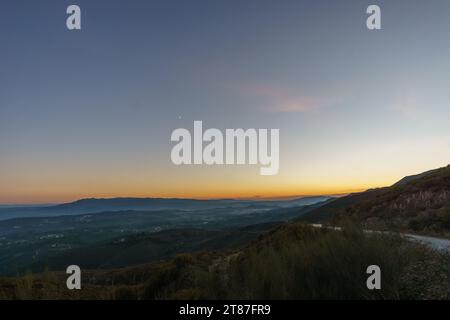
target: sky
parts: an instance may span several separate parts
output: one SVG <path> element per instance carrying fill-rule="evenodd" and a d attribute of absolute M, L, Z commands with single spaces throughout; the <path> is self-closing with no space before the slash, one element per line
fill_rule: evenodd
<path fill-rule="evenodd" d="M 3 0 L 0 7 L 0 204 L 65 202 L 88 197 L 178 197 L 201 198 L 273 197 L 348 193 L 392 184 L 404 176 L 447 165 L 450 158 L 450 94 L 449 85 L 450 63 L 449 21 L 450 2 L 446 0 L 347 1 L 253 0 L 156 0 L 149 1 L 86 0 Z M 259 165 L 222 166 L 175 166 L 170 159 L 172 131 L 177 128 L 193 129 L 194 120 L 202 120 L 204 128 L 275 128 L 280 130 L 280 169 L 276 176 L 260 176 Z M 70 31 L 66 28 L 66 8 L 71 4 L 79 5 L 82 12 L 82 30 Z M 371 3 L 381 6 L 382 30 L 371 31 L 366 28 L 366 9 Z"/>

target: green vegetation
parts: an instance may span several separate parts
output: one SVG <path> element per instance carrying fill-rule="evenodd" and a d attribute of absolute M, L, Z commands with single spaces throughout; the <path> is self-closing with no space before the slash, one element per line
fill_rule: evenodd
<path fill-rule="evenodd" d="M 243 249 L 178 255 L 174 259 L 121 269 L 83 272 L 83 290 L 71 292 L 65 289 L 65 275 L 55 273 L 0 280 L 0 297 L 13 299 L 22 298 L 50 299 L 55 298 L 100 299 L 307 299 L 450 299 L 450 258 L 419 245 L 408 242 L 395 235 L 367 234 L 352 226 L 346 226 L 342 232 L 326 229 L 318 229 L 297 223 L 289 223 L 277 228 L 253 241 Z M 382 290 L 369 291 L 366 286 L 366 267 L 374 264 L 379 265 L 382 271 Z"/>

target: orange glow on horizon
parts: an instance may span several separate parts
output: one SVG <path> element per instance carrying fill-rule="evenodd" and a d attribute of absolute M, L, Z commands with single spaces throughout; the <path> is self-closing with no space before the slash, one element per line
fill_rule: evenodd
<path fill-rule="evenodd" d="M 12 195 L 0 198 L 0 204 L 6 205 L 25 204 L 23 205 L 36 204 L 52 204 L 72 202 L 77 200 L 89 198 L 180 198 L 206 200 L 211 199 L 268 199 L 284 199 L 305 197 L 314 196 L 344 196 L 351 193 L 361 192 L 370 188 L 338 189 L 330 189 L 324 188 L 322 189 L 312 189 L 307 191 L 297 192 L 293 191 L 289 192 L 282 191 L 262 192 L 243 192 L 229 191 L 209 193 L 205 192 L 177 192 L 173 193 L 161 192 L 155 192 L 151 193 L 141 192 L 107 193 L 80 193 L 71 195 L 63 194 L 37 194 L 30 196 L 17 195 L 17 196 Z"/>
<path fill-rule="evenodd" d="M 255 168 L 243 167 L 223 168 L 219 170 L 207 167 L 195 167 L 191 168 L 173 167 L 150 171 L 142 168 L 132 168 L 128 170 L 111 170 L 107 168 L 103 171 L 58 170 L 54 167 L 51 173 L 47 170 L 33 171 L 33 175 L 27 173 L 17 174 L 13 171 L 5 171 L 5 177 L 0 182 L 0 204 L 45 204 L 70 202 L 86 198 L 113 198 L 118 197 L 214 199 L 224 198 L 247 199 L 273 199 L 325 195 L 343 195 L 391 185 L 405 176 L 422 172 L 428 169 L 442 167 L 440 164 L 411 168 L 404 165 L 402 169 L 389 169 L 385 162 L 385 167 L 376 168 L 368 166 L 368 168 L 332 169 L 326 166 L 315 168 L 311 167 L 296 169 L 294 165 L 288 166 L 277 176 L 265 177 L 257 174 Z"/>

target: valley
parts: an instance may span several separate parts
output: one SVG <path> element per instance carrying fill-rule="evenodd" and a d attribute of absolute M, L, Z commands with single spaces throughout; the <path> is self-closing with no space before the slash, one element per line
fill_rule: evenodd
<path fill-rule="evenodd" d="M 70 213 L 90 210 L 89 214 L 68 214 L 59 216 L 37 217 L 23 217 L 0 221 L 0 275 L 17 275 L 27 271 L 40 272 L 46 267 L 53 269 L 62 270 L 73 260 L 67 257 L 78 257 L 75 262 L 83 266 L 93 267 L 122 266 L 137 262 L 147 262 L 172 256 L 177 253 L 203 249 L 220 248 L 237 243 L 245 243 L 244 239 L 251 239 L 261 228 L 265 230 L 269 226 L 287 221 L 326 203 L 331 198 L 323 197 L 281 201 L 240 201 L 226 200 L 208 201 L 149 199 L 145 201 L 129 199 L 101 200 L 89 200 L 48 208 L 49 212 L 65 210 Z M 151 251 L 139 251 L 135 248 L 134 257 L 130 257 L 129 245 L 141 244 L 141 249 Z M 112 252 L 121 258 L 111 264 L 108 252 Z M 111 202 L 115 202 L 117 211 L 101 211 L 111 208 Z M 147 210 L 122 210 L 127 204 L 134 209 L 143 208 Z M 12 213 L 22 215 L 31 211 L 18 212 L 13 209 Z M 148 205 L 153 203 L 153 210 L 148 210 Z M 247 228 L 243 228 L 254 224 L 258 227 Z M 216 245 L 207 244 L 214 239 Z M 183 242 L 177 246 L 175 239 Z"/>
<path fill-rule="evenodd" d="M 449 218 L 450 166 L 406 178 L 391 186 L 337 198 L 315 197 L 271 201 L 249 200 L 134 199 L 130 198 L 102 199 L 89 199 L 48 207 L 0 208 L 0 296 L 19 298 L 30 295 L 34 298 L 119 299 L 319 299 L 336 298 L 375 299 L 394 298 L 409 299 L 450 298 L 450 233 Z M 84 272 L 86 289 L 82 293 L 68 292 L 61 286 L 65 268 L 73 264 L 79 265 Z M 383 271 L 383 291 L 370 293 L 364 290 L 365 267 L 372 264 L 379 265 Z"/>

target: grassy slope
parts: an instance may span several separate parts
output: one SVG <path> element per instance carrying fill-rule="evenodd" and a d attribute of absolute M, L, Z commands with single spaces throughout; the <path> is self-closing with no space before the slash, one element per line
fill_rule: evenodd
<path fill-rule="evenodd" d="M 83 273 L 83 291 L 70 292 L 63 288 L 64 274 L 46 273 L 34 277 L 28 276 L 21 278 L 0 280 L 0 295 L 4 298 L 47 298 L 134 299 L 219 299 L 223 298 L 242 299 L 419 299 L 427 298 L 450 299 L 450 259 L 418 245 L 406 242 L 394 236 L 368 235 L 350 227 L 343 232 L 313 228 L 297 223 L 290 223 L 277 228 L 273 231 L 258 238 L 242 249 L 220 252 L 210 252 L 178 255 L 175 259 L 120 269 L 97 271 L 87 271 Z M 369 291 L 366 287 L 366 267 L 373 264 L 380 265 L 382 272 L 382 291 Z"/>
<path fill-rule="evenodd" d="M 338 199 L 299 218 L 299 220 L 311 222 L 330 222 L 334 224 L 339 224 L 343 221 L 350 219 L 361 223 L 364 227 L 380 229 L 402 231 L 450 237 L 450 166 L 409 178 L 393 186 L 379 189 L 370 190 L 362 193 L 354 194 Z"/>

